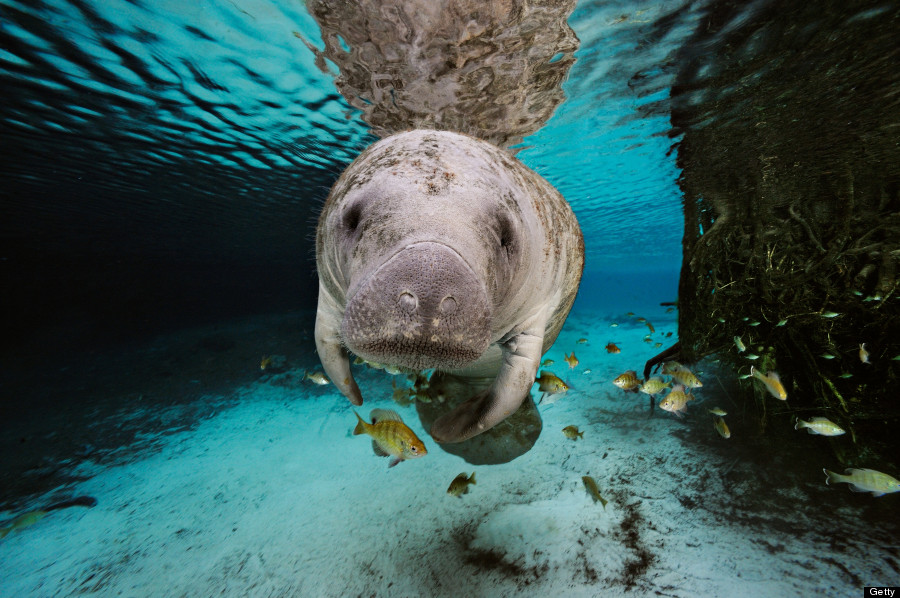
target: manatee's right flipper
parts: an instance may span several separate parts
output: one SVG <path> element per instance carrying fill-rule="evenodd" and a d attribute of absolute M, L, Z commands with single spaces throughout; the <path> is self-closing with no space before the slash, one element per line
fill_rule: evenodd
<path fill-rule="evenodd" d="M 315 341 L 319 357 L 326 374 L 339 390 L 355 405 L 361 405 L 363 401 L 359 388 L 353 377 L 350 367 L 349 359 L 341 343 L 339 311 L 324 291 L 320 285 L 319 299 L 315 329 Z"/>
<path fill-rule="evenodd" d="M 438 442 L 444 443 L 461 442 L 489 430 L 516 411 L 530 392 L 539 364 L 542 350 L 545 319 L 538 318 L 525 330 L 515 335 L 502 345 L 503 362 L 496 378 L 489 389 L 480 393 L 469 399 L 435 421 L 430 431 L 433 438 Z"/>

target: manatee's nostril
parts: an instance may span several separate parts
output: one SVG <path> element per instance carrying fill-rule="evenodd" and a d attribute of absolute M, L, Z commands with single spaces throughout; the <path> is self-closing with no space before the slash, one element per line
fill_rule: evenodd
<path fill-rule="evenodd" d="M 417 305 L 417 300 L 415 296 L 407 291 L 405 291 L 400 294 L 398 299 L 400 307 L 406 312 L 411 313 L 416 309 Z"/>
<path fill-rule="evenodd" d="M 440 305 L 440 309 L 442 313 L 446 314 L 450 314 L 456 311 L 457 307 L 457 302 L 452 296 L 448 296 L 443 299 Z"/>

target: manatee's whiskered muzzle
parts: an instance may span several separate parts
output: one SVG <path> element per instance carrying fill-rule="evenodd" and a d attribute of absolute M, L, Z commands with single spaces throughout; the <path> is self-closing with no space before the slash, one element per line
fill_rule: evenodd
<path fill-rule="evenodd" d="M 341 335 L 346 346 L 355 353 L 369 360 L 419 369 L 433 368 L 458 369 L 478 359 L 490 344 L 491 312 L 485 290 L 475 274 L 455 251 L 439 243 L 425 242 L 412 245 L 394 255 L 365 281 L 349 300 L 343 317 Z"/>

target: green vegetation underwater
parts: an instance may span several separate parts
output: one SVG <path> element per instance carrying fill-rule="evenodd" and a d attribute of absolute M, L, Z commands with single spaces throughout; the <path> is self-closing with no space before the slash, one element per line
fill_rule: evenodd
<path fill-rule="evenodd" d="M 0 596 L 759 596 L 858 596 L 866 586 L 900 586 L 898 425 L 900 421 L 900 69 L 900 8 L 896 2 L 468 0 L 208 0 L 0 0 L 0 456 Z M 323 370 L 317 252 L 318 217 L 338 177 L 373 143 L 416 128 L 455 132 L 482 140 L 546 179 L 567 201 L 583 232 L 584 266 L 576 299 L 554 343 L 543 351 L 530 395 L 494 427 L 460 443 L 435 442 L 431 427 L 461 391 L 452 372 L 418 371 L 344 352 L 364 402 L 354 406 Z M 477 183 L 476 167 L 432 176 L 422 192 L 437 194 L 440 185 Z M 546 233 L 551 242 L 569 234 L 559 225 Z"/>

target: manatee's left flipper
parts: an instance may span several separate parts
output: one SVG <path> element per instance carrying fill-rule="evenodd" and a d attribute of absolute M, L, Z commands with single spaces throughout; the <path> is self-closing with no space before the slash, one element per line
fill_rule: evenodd
<path fill-rule="evenodd" d="M 360 390 L 351 372 L 348 356 L 341 343 L 339 311 L 320 283 L 319 301 L 315 327 L 315 339 L 318 355 L 326 374 L 340 391 L 355 405 L 361 405 L 363 401 Z"/>
<path fill-rule="evenodd" d="M 438 442 L 444 443 L 461 442 L 484 432 L 498 424 L 516 411 L 530 392 L 539 365 L 542 352 L 544 325 L 543 319 L 539 324 L 515 335 L 502 345 L 503 355 L 503 362 L 497 377 L 489 389 L 472 397 L 435 421 L 431 429 L 431 435 Z"/>

